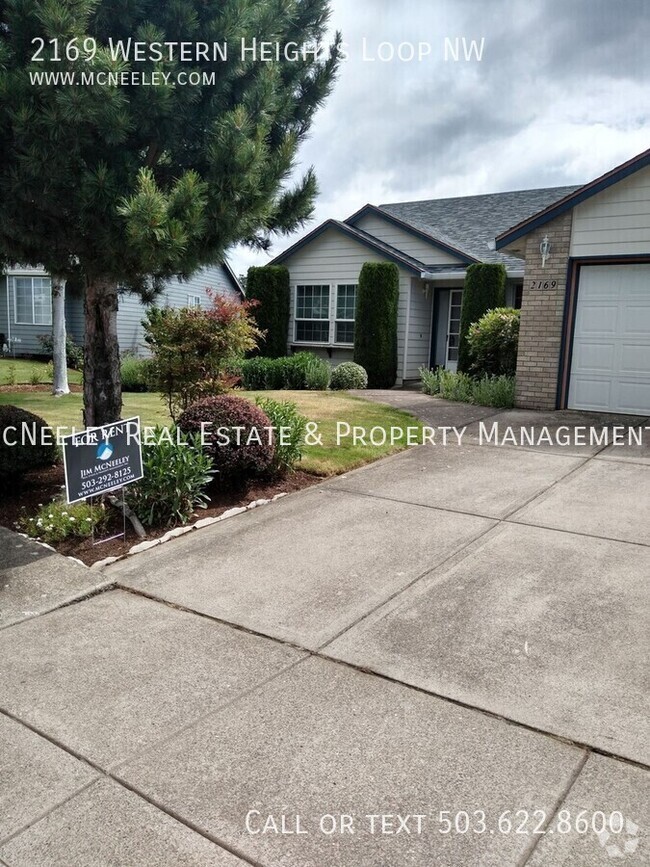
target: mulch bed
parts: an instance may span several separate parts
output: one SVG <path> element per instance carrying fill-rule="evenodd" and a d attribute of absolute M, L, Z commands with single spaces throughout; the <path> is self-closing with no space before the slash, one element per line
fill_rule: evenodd
<path fill-rule="evenodd" d="M 62 464 L 40 471 L 31 473 L 24 477 L 18 486 L 0 491 L 0 525 L 16 531 L 16 523 L 24 516 L 31 517 L 37 512 L 40 504 L 47 503 L 60 494 L 64 485 L 64 473 Z M 235 490 L 225 490 L 214 483 L 208 491 L 211 500 L 207 509 L 198 509 L 190 523 L 203 518 L 215 517 L 232 508 L 243 506 L 260 499 L 270 499 L 278 493 L 291 493 L 311 486 L 321 481 L 320 477 L 300 471 L 295 471 L 283 479 L 271 481 L 255 480 L 246 487 Z M 126 526 L 126 540 L 121 538 L 94 545 L 90 539 L 70 538 L 53 545 L 59 553 L 77 558 L 88 565 L 111 556 L 118 557 L 127 553 L 131 547 L 141 541 L 127 519 Z M 103 534 L 106 538 L 123 530 L 123 518 L 117 510 L 109 506 L 111 517 Z M 165 534 L 170 527 L 147 530 L 147 540 L 154 539 Z"/>

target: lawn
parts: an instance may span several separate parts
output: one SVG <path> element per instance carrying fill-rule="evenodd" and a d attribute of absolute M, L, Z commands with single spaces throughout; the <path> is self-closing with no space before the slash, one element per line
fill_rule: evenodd
<path fill-rule="evenodd" d="M 360 427 L 369 432 L 373 429 L 381 428 L 389 432 L 393 429 L 403 430 L 408 427 L 420 430 L 421 424 L 407 413 L 342 392 L 285 391 L 269 392 L 241 392 L 237 393 L 253 402 L 258 395 L 294 402 L 301 413 L 318 426 L 316 434 L 322 438 L 322 445 L 313 441 L 306 445 L 300 468 L 308 472 L 326 476 L 341 473 L 400 450 L 403 446 L 386 444 L 379 445 L 355 443 L 349 437 L 336 444 L 337 423 Z M 53 427 L 82 427 L 82 394 L 77 394 L 55 397 L 45 392 L 6 392 L 0 392 L 0 403 L 17 405 L 42 417 Z M 123 417 L 140 416 L 143 425 L 167 424 L 170 420 L 163 402 L 157 394 L 124 393 Z M 36 362 L 22 362 L 22 364 L 36 364 Z"/>
<path fill-rule="evenodd" d="M 0 360 L 0 386 L 4 386 L 16 384 L 51 384 L 51 375 L 47 364 L 38 361 L 4 358 Z M 81 371 L 68 370 L 69 384 L 81 384 Z"/>

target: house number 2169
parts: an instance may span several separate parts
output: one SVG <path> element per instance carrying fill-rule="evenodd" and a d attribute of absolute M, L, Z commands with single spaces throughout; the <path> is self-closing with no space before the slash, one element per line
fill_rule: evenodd
<path fill-rule="evenodd" d="M 530 288 L 534 290 L 543 289 L 547 290 L 556 288 L 558 284 L 556 280 L 551 281 L 533 281 Z"/>

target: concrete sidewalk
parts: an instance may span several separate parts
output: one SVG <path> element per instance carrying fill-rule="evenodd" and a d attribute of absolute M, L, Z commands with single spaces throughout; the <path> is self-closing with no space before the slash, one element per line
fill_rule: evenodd
<path fill-rule="evenodd" d="M 99 576 L 111 589 L 95 587 L 95 573 L 78 569 L 98 595 L 0 630 L 0 727 L 8 758 L 0 773 L 0 862 L 13 867 L 124 865 L 225 865 L 387 867 L 446 865 L 640 865 L 648 862 L 648 733 L 645 691 L 650 563 L 650 469 L 647 450 L 587 448 L 500 448 L 477 445 L 476 425 L 483 419 L 501 419 L 511 426 L 531 424 L 531 415 L 450 404 L 405 391 L 371 395 L 414 412 L 429 424 L 468 426 L 463 446 L 422 446 L 115 564 Z M 535 425 L 591 424 L 590 415 L 532 414 Z"/>

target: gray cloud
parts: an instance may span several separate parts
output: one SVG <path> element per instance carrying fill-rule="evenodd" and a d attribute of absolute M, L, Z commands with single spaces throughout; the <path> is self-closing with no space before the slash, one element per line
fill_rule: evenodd
<path fill-rule="evenodd" d="M 303 165 L 315 164 L 321 188 L 315 223 L 329 217 L 344 217 L 367 201 L 382 202 L 583 182 L 650 145 L 650 112 L 646 101 L 650 81 L 648 0 L 455 0 L 333 0 L 332 27 L 341 29 L 351 51 L 333 95 L 317 117 L 311 137 L 302 151 Z M 365 37 L 372 55 L 381 41 L 431 42 L 434 55 L 421 62 L 363 62 L 360 45 Z M 445 62 L 443 54 L 445 36 L 486 39 L 482 63 Z M 294 238 L 275 243 L 274 253 L 287 246 Z M 252 263 L 250 252 L 236 259 L 243 265 Z"/>

